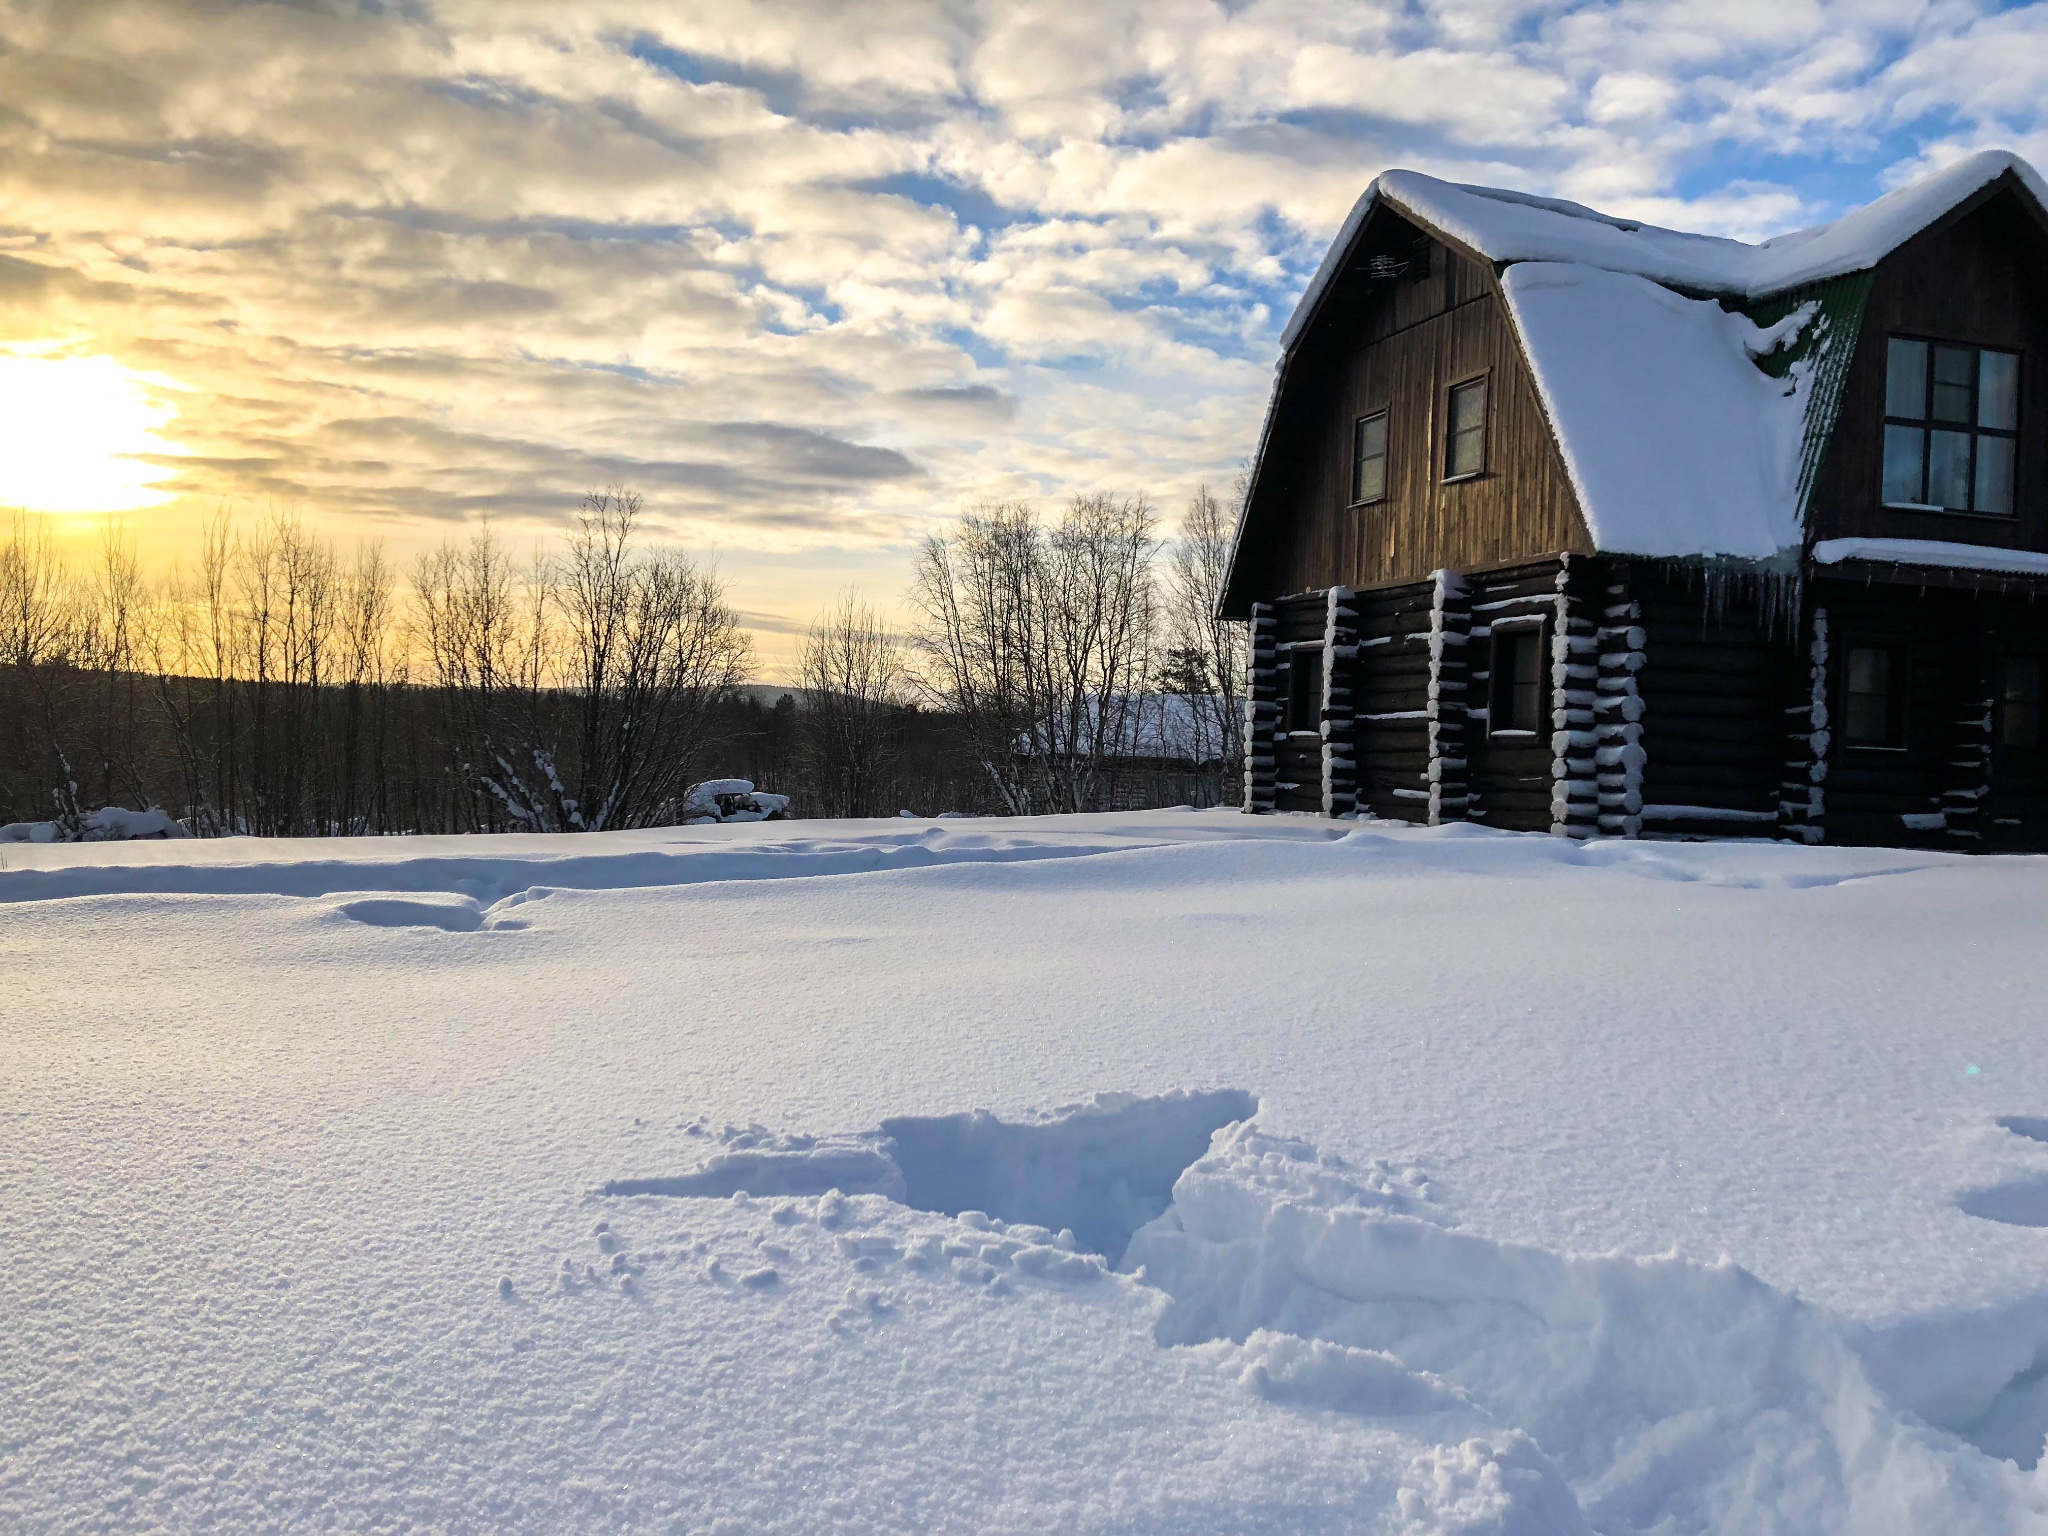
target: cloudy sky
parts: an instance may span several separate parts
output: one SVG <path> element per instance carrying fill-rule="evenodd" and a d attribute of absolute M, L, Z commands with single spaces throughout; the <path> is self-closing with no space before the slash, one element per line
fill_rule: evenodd
<path fill-rule="evenodd" d="M 111 507 L 163 556 L 224 499 L 251 516 L 288 506 L 345 542 L 376 536 L 401 560 L 485 514 L 519 541 L 559 529 L 586 487 L 623 480 L 642 489 L 665 537 L 716 555 L 772 661 L 810 614 L 850 583 L 893 607 L 918 535 L 974 499 L 1142 489 L 1170 511 L 1203 479 L 1226 486 L 1254 440 L 1281 323 L 1351 201 L 1387 165 L 1565 195 L 1616 212 L 1751 238 L 1823 220 L 1936 162 L 1993 144 L 2048 162 L 2048 3 L 1568 0 L 1086 0 L 727 4 L 722 0 L 304 0 L 0 0 L 0 501 L 52 510 L 72 529 Z"/>

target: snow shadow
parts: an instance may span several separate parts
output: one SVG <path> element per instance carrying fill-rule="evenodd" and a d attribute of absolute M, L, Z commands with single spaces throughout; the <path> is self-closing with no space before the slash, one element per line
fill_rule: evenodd
<path fill-rule="evenodd" d="M 2012 1133 L 2037 1142 L 2048 1143 L 2048 1117 L 2014 1115 L 1999 1117 L 1996 1123 L 2002 1128 Z"/>
<path fill-rule="evenodd" d="M 742 1192 L 756 1197 L 870 1193 L 919 1209 L 955 1217 L 974 1211 L 1007 1223 L 1070 1231 L 1076 1245 L 1116 1263 L 1135 1231 L 1167 1210 L 1179 1174 L 1206 1153 L 1216 1130 L 1256 1115 L 1257 1099 L 1237 1089 L 1152 1095 L 1106 1094 L 1029 1121 L 1005 1121 L 985 1111 L 939 1116 L 893 1116 L 871 1134 L 834 1137 L 783 1136 L 759 1127 L 727 1130 L 717 1136 L 717 1149 L 695 1169 L 676 1176 L 610 1180 L 602 1194 L 723 1198 Z"/>
<path fill-rule="evenodd" d="M 1237 1089 L 1159 1096 L 1105 1095 L 1040 1123 L 1007 1123 L 985 1112 L 938 1117 L 901 1117 L 884 1120 L 881 1132 L 892 1141 L 905 1184 L 905 1204 L 950 1216 L 976 1210 L 1004 1221 L 1072 1231 L 1078 1244 L 1117 1263 L 1135 1231 L 1167 1210 L 1179 1174 L 1208 1151 L 1213 1132 L 1257 1114 L 1257 1099 Z"/>
<path fill-rule="evenodd" d="M 486 913 L 476 901 L 466 898 L 458 902 L 428 901 L 378 897 L 345 902 L 335 909 L 339 915 L 372 927 L 427 927 L 452 932 L 473 932 L 482 927 Z"/>
<path fill-rule="evenodd" d="M 1967 1214 L 2002 1224 L 2037 1228 L 2048 1227 L 2048 1176 L 2037 1175 L 1963 1193 L 1957 1200 L 1958 1206 Z"/>

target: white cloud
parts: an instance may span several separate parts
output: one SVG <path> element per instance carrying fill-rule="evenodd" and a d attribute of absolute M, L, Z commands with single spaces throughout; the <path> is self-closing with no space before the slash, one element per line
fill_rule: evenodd
<path fill-rule="evenodd" d="M 86 335 L 109 357 L 179 381 L 173 522 L 230 498 L 278 499 L 415 544 L 482 510 L 534 527 L 563 520 L 592 479 L 631 473 L 675 532 L 720 547 L 735 579 L 831 565 L 895 571 L 916 532 L 976 496 L 1140 487 L 1171 503 L 1202 479 L 1226 483 L 1255 438 L 1275 333 L 1328 234 L 1373 174 L 1391 164 L 1577 197 L 1630 215 L 1752 238 L 1813 220 L 1913 169 L 1993 141 L 2048 151 L 2048 4 L 2001 11 L 1956 0 L 1619 0 L 1367 0 L 1337 8 L 1315 0 L 786 0 L 773 6 L 712 0 L 445 0 L 436 6 L 222 6 L 207 0 L 15 0 L 0 19 L 0 342 Z"/>

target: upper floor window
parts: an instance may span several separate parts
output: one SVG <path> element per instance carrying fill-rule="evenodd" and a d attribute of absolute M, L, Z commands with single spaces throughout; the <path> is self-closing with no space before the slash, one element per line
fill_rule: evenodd
<path fill-rule="evenodd" d="M 1387 493 L 1388 411 L 1382 410 L 1356 419 L 1354 426 L 1351 498 L 1353 505 L 1383 500 Z"/>
<path fill-rule="evenodd" d="M 1887 506 L 2010 515 L 2014 505 L 2019 393 L 2019 356 L 2012 352 L 1894 337 L 1888 343 L 1883 463 L 1883 500 Z"/>
<path fill-rule="evenodd" d="M 1483 377 L 1451 387 L 1449 394 L 1448 426 L 1445 467 L 1445 480 L 1476 476 L 1486 468 L 1487 407 L 1487 380 Z"/>

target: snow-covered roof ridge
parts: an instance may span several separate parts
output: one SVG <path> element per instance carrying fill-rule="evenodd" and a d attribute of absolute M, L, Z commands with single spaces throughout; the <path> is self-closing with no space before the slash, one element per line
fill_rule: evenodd
<path fill-rule="evenodd" d="M 1509 190 L 1449 182 L 1414 171 L 1391 169 L 1376 178 L 1352 210 L 1283 333 L 1283 350 L 1291 350 L 1344 262 L 1366 217 L 1381 202 L 1498 264 L 1532 261 L 1574 263 L 1636 276 L 1688 292 L 1752 299 L 1867 268 L 2002 175 L 2013 173 L 2041 203 L 2048 206 L 2048 183 L 2028 162 L 2008 150 L 1985 150 L 1960 159 L 1832 222 L 1755 243 L 1670 229 L 1606 214 L 1576 203 Z"/>

